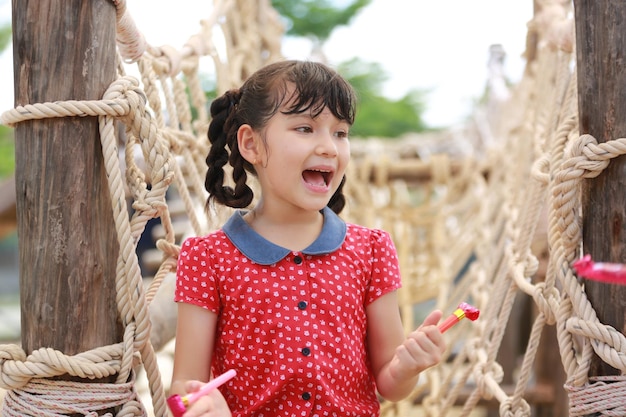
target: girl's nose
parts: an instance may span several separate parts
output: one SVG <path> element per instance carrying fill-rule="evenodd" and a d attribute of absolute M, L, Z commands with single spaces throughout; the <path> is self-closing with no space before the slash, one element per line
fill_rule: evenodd
<path fill-rule="evenodd" d="M 333 135 L 329 133 L 322 134 L 316 150 L 318 154 L 327 157 L 334 157 L 338 155 L 338 151 Z"/>

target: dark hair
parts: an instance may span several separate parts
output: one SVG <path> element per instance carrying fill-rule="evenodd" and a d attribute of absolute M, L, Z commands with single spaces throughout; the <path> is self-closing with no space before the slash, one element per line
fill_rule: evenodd
<path fill-rule="evenodd" d="M 205 180 L 205 187 L 209 194 L 207 205 L 213 200 L 224 205 L 235 208 L 245 208 L 253 201 L 254 193 L 247 183 L 247 173 L 256 174 L 253 166 L 241 156 L 238 148 L 237 133 L 240 125 L 247 124 L 257 131 L 263 129 L 271 118 L 286 103 L 290 103 L 290 107 L 282 112 L 286 114 L 296 114 L 310 111 L 314 118 L 327 107 L 335 117 L 352 125 L 354 121 L 356 108 L 356 96 L 352 86 L 335 71 L 327 66 L 316 62 L 289 60 L 270 64 L 258 70 L 245 81 L 241 88 L 228 91 L 213 101 L 210 108 L 211 120 L 208 131 L 208 136 L 211 147 L 206 159 L 208 169 Z M 345 175 L 339 186 L 327 205 L 338 214 L 345 205 L 345 197 L 342 192 L 345 181 Z M 224 167 L 228 162 L 232 166 L 233 187 L 224 184 L 225 174 Z M 296 89 L 288 96 L 290 86 Z"/>

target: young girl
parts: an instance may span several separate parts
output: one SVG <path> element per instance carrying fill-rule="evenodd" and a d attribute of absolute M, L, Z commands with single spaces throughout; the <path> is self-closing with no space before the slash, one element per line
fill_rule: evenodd
<path fill-rule="evenodd" d="M 178 262 L 175 300 L 179 303 L 174 371 L 171 392 L 181 395 L 197 390 L 204 382 L 233 368 L 237 373 L 234 378 L 190 406 L 185 416 L 379 416 L 379 395 L 394 402 L 407 396 L 415 386 L 420 372 L 438 363 L 446 347 L 437 325 L 442 312 L 432 312 L 418 329 L 404 337 L 396 293 L 401 284 L 396 251 L 388 232 L 345 223 L 338 215 L 346 202 L 342 190 L 350 155 L 349 130 L 355 117 L 355 93 L 349 84 L 329 67 L 313 62 L 285 61 L 266 66 L 251 76 L 239 90 L 230 90 L 213 102 L 208 136 L 212 145 L 206 161 L 209 167 L 204 184 L 210 194 L 207 204 L 214 202 L 238 209 L 221 229 L 203 237 L 189 238 L 183 243 Z M 253 202 L 253 192 L 246 182 L 249 174 L 256 176 L 262 193 L 251 211 L 243 210 Z M 225 185 L 226 165 L 231 164 L 233 187 Z"/>

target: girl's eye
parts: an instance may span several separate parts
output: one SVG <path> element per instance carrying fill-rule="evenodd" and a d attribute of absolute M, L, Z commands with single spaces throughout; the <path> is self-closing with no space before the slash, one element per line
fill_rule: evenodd
<path fill-rule="evenodd" d="M 337 133 L 336 131 L 336 136 L 340 138 L 347 138 L 349 135 L 347 131 L 338 131 Z"/>
<path fill-rule="evenodd" d="M 312 132 L 312 128 L 311 128 L 308 126 L 302 126 L 295 129 L 299 132 L 305 133 L 309 133 Z"/>

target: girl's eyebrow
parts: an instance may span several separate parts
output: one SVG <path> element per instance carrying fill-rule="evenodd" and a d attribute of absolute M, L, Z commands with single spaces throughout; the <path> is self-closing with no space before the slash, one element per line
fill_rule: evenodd
<path fill-rule="evenodd" d="M 297 113 L 285 113 L 283 112 L 282 114 L 287 117 L 291 119 L 296 119 L 300 118 L 304 119 L 313 120 L 314 118 L 309 112 Z"/>

